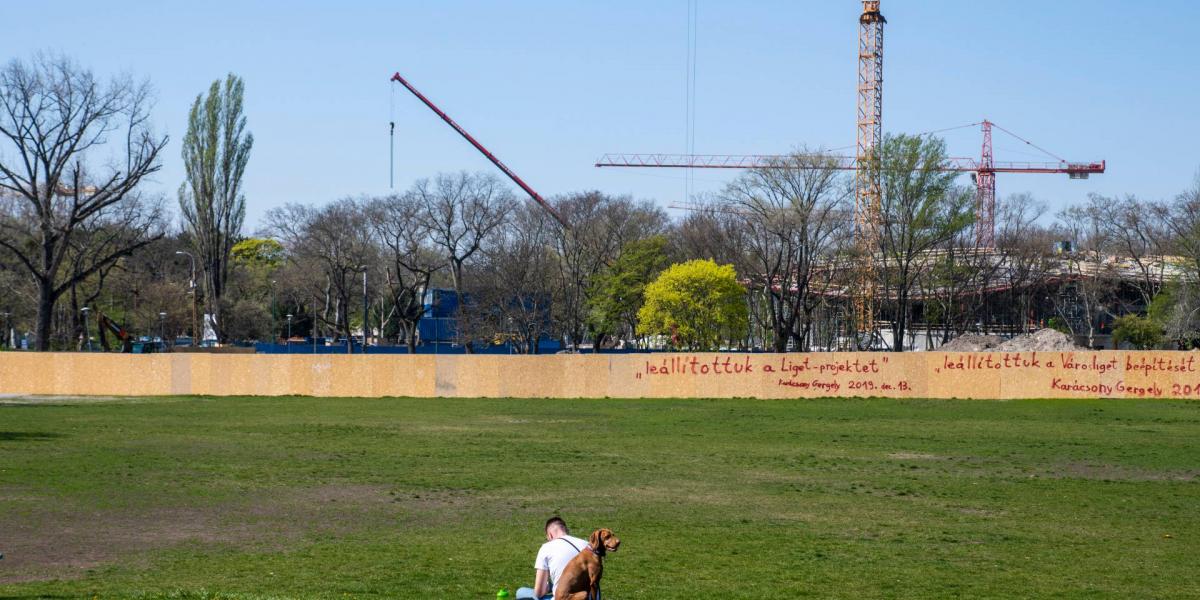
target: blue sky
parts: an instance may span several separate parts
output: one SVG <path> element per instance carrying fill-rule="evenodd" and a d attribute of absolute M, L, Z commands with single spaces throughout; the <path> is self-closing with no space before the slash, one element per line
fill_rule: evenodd
<path fill-rule="evenodd" d="M 0 58 L 27 58 L 38 48 L 68 54 L 99 73 L 126 71 L 150 79 L 157 91 L 156 126 L 172 138 L 154 186 L 173 197 L 183 175 L 178 150 L 191 100 L 213 80 L 232 70 L 246 79 L 248 124 L 257 139 L 246 179 L 251 231 L 269 208 L 287 202 L 320 203 L 343 196 L 387 192 L 390 73 L 400 71 L 545 196 L 590 188 L 655 200 L 665 205 L 684 197 L 683 172 L 668 170 L 607 170 L 591 166 L 605 152 L 682 152 L 685 148 L 687 0 L 530 1 L 142 2 L 138 1 L 5 3 L 0 15 L 8 25 L 0 42 Z M 986 117 L 1070 160 L 1109 160 L 1109 173 L 1082 182 L 1051 175 L 998 176 L 998 196 L 1029 191 L 1055 208 L 1083 199 L 1090 192 L 1169 198 L 1188 186 L 1200 166 L 1196 26 L 1200 10 L 1195 2 L 1174 0 L 1139 3 L 1115 0 L 972 2 L 933 0 L 886 0 L 885 129 L 889 132 L 921 132 L 974 122 Z M 699 2 L 695 146 L 700 153 L 776 153 L 801 145 L 836 148 L 854 144 L 857 0 Z M 396 188 L 441 171 L 492 170 L 491 165 L 404 90 L 395 89 Z M 976 129 L 946 134 L 952 155 L 978 156 L 981 137 Z M 1035 159 L 1022 144 L 997 133 L 996 160 Z M 718 190 L 734 173 L 697 170 L 696 191 Z"/>

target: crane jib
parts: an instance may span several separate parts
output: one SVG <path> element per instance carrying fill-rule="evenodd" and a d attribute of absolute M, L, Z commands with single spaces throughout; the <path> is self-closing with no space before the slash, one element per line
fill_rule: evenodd
<path fill-rule="evenodd" d="M 390 80 L 402 85 L 487 158 L 508 177 L 542 207 L 563 227 L 569 229 L 569 225 L 558 211 L 493 154 L 450 117 L 400 75 L 397 71 Z"/>

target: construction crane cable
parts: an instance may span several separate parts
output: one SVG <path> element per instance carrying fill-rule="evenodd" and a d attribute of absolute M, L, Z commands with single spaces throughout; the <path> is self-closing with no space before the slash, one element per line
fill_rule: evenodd
<path fill-rule="evenodd" d="M 1063 163 L 1067 162 L 1065 159 L 1053 153 L 1010 131 L 997 124 L 992 123 L 992 126 L 1009 135 L 1051 157 Z"/>
<path fill-rule="evenodd" d="M 916 134 L 917 137 L 922 137 L 955 130 L 976 127 L 982 124 L 982 122 L 976 122 L 958 126 L 924 132 Z"/>
<path fill-rule="evenodd" d="M 394 189 L 394 142 L 395 120 L 395 87 L 396 83 L 390 80 L 389 85 L 390 90 L 389 111 L 389 189 Z"/>
<path fill-rule="evenodd" d="M 688 63 L 684 67 L 686 113 L 684 115 L 684 151 L 691 155 L 696 154 L 696 57 L 697 15 L 700 10 L 700 0 L 688 0 L 688 57 Z M 691 199 L 691 194 L 695 193 L 696 181 L 695 171 L 690 168 L 684 173 L 684 203 Z"/>

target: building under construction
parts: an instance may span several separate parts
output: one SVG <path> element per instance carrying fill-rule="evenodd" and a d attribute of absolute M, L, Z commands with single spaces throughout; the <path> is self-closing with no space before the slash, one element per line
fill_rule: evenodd
<path fill-rule="evenodd" d="M 888 325 L 875 312 L 889 303 L 888 291 L 879 270 L 882 261 L 878 256 L 883 191 L 878 166 L 883 140 L 884 29 L 888 22 L 878 0 L 863 0 L 858 29 L 856 95 L 856 151 L 854 157 L 832 157 L 836 168 L 855 172 L 854 231 L 858 257 L 877 257 L 873 260 L 860 259 L 851 267 L 842 267 L 840 299 L 846 304 L 829 323 L 837 324 L 824 341 L 841 349 L 862 349 L 894 346 L 895 341 L 888 339 Z M 1006 262 L 995 252 L 996 177 L 997 173 L 1064 174 L 1073 179 L 1083 179 L 1106 171 L 1105 161 L 1073 162 L 1058 156 L 986 119 L 979 122 L 929 133 L 979 126 L 982 136 L 980 158 L 948 158 L 937 170 L 971 175 L 975 186 L 975 250 L 978 259 L 994 263 L 992 271 L 1004 271 L 998 264 Z M 777 155 L 612 154 L 607 154 L 597 161 L 596 167 L 719 169 L 784 168 L 795 163 Z M 994 128 L 1012 136 L 1051 159 L 1045 162 L 996 162 L 992 142 Z M 1039 320 L 1047 311 L 1033 308 L 1020 318 L 996 319 L 994 314 L 984 311 L 978 320 L 978 328 L 991 328 L 996 320 L 1008 321 L 1008 328 L 1020 329 L 1026 321 Z M 970 293 L 991 297 L 1006 288 L 990 282 Z M 925 298 L 916 302 L 917 322 L 928 322 Z M 927 344 L 903 343 L 907 345 L 933 346 L 931 333 Z M 1056 289 L 1068 280 L 1060 277 Z M 1008 303 L 996 308 L 1012 308 Z"/>
<path fill-rule="evenodd" d="M 1142 257 L 1137 260 L 1120 256 L 1072 251 L 1070 242 L 1058 242 L 1050 252 L 1022 256 L 994 249 L 939 250 L 924 254 L 919 261 L 917 272 L 904 307 L 899 304 L 895 287 L 888 285 L 888 265 L 876 264 L 873 270 L 880 278 L 871 313 L 876 315 L 877 334 L 872 349 L 891 350 L 900 345 L 907 351 L 934 350 L 962 335 L 972 333 L 1007 338 L 1051 327 L 1069 333 L 1078 347 L 1114 350 L 1113 323 L 1121 315 L 1146 313 L 1149 299 L 1165 287 L 1189 278 L 1186 260 L 1180 257 Z M 844 350 L 854 342 L 846 338 L 857 298 L 852 286 L 837 285 L 818 291 L 825 300 L 813 314 L 811 331 L 806 341 L 807 350 Z M 890 318 L 902 310 L 908 323 L 902 338 L 897 340 L 895 323 Z M 751 346 L 765 346 L 766 329 L 759 328 Z M 854 281 L 857 270 L 848 268 L 834 279 Z M 765 291 L 751 288 L 752 305 Z"/>

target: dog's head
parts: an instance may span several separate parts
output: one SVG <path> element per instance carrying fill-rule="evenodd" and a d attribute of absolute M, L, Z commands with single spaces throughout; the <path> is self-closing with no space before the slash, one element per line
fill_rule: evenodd
<path fill-rule="evenodd" d="M 615 551 L 619 548 L 621 542 L 610 529 L 604 528 L 594 530 L 589 539 L 589 545 L 595 553 L 602 556 L 608 552 Z"/>

